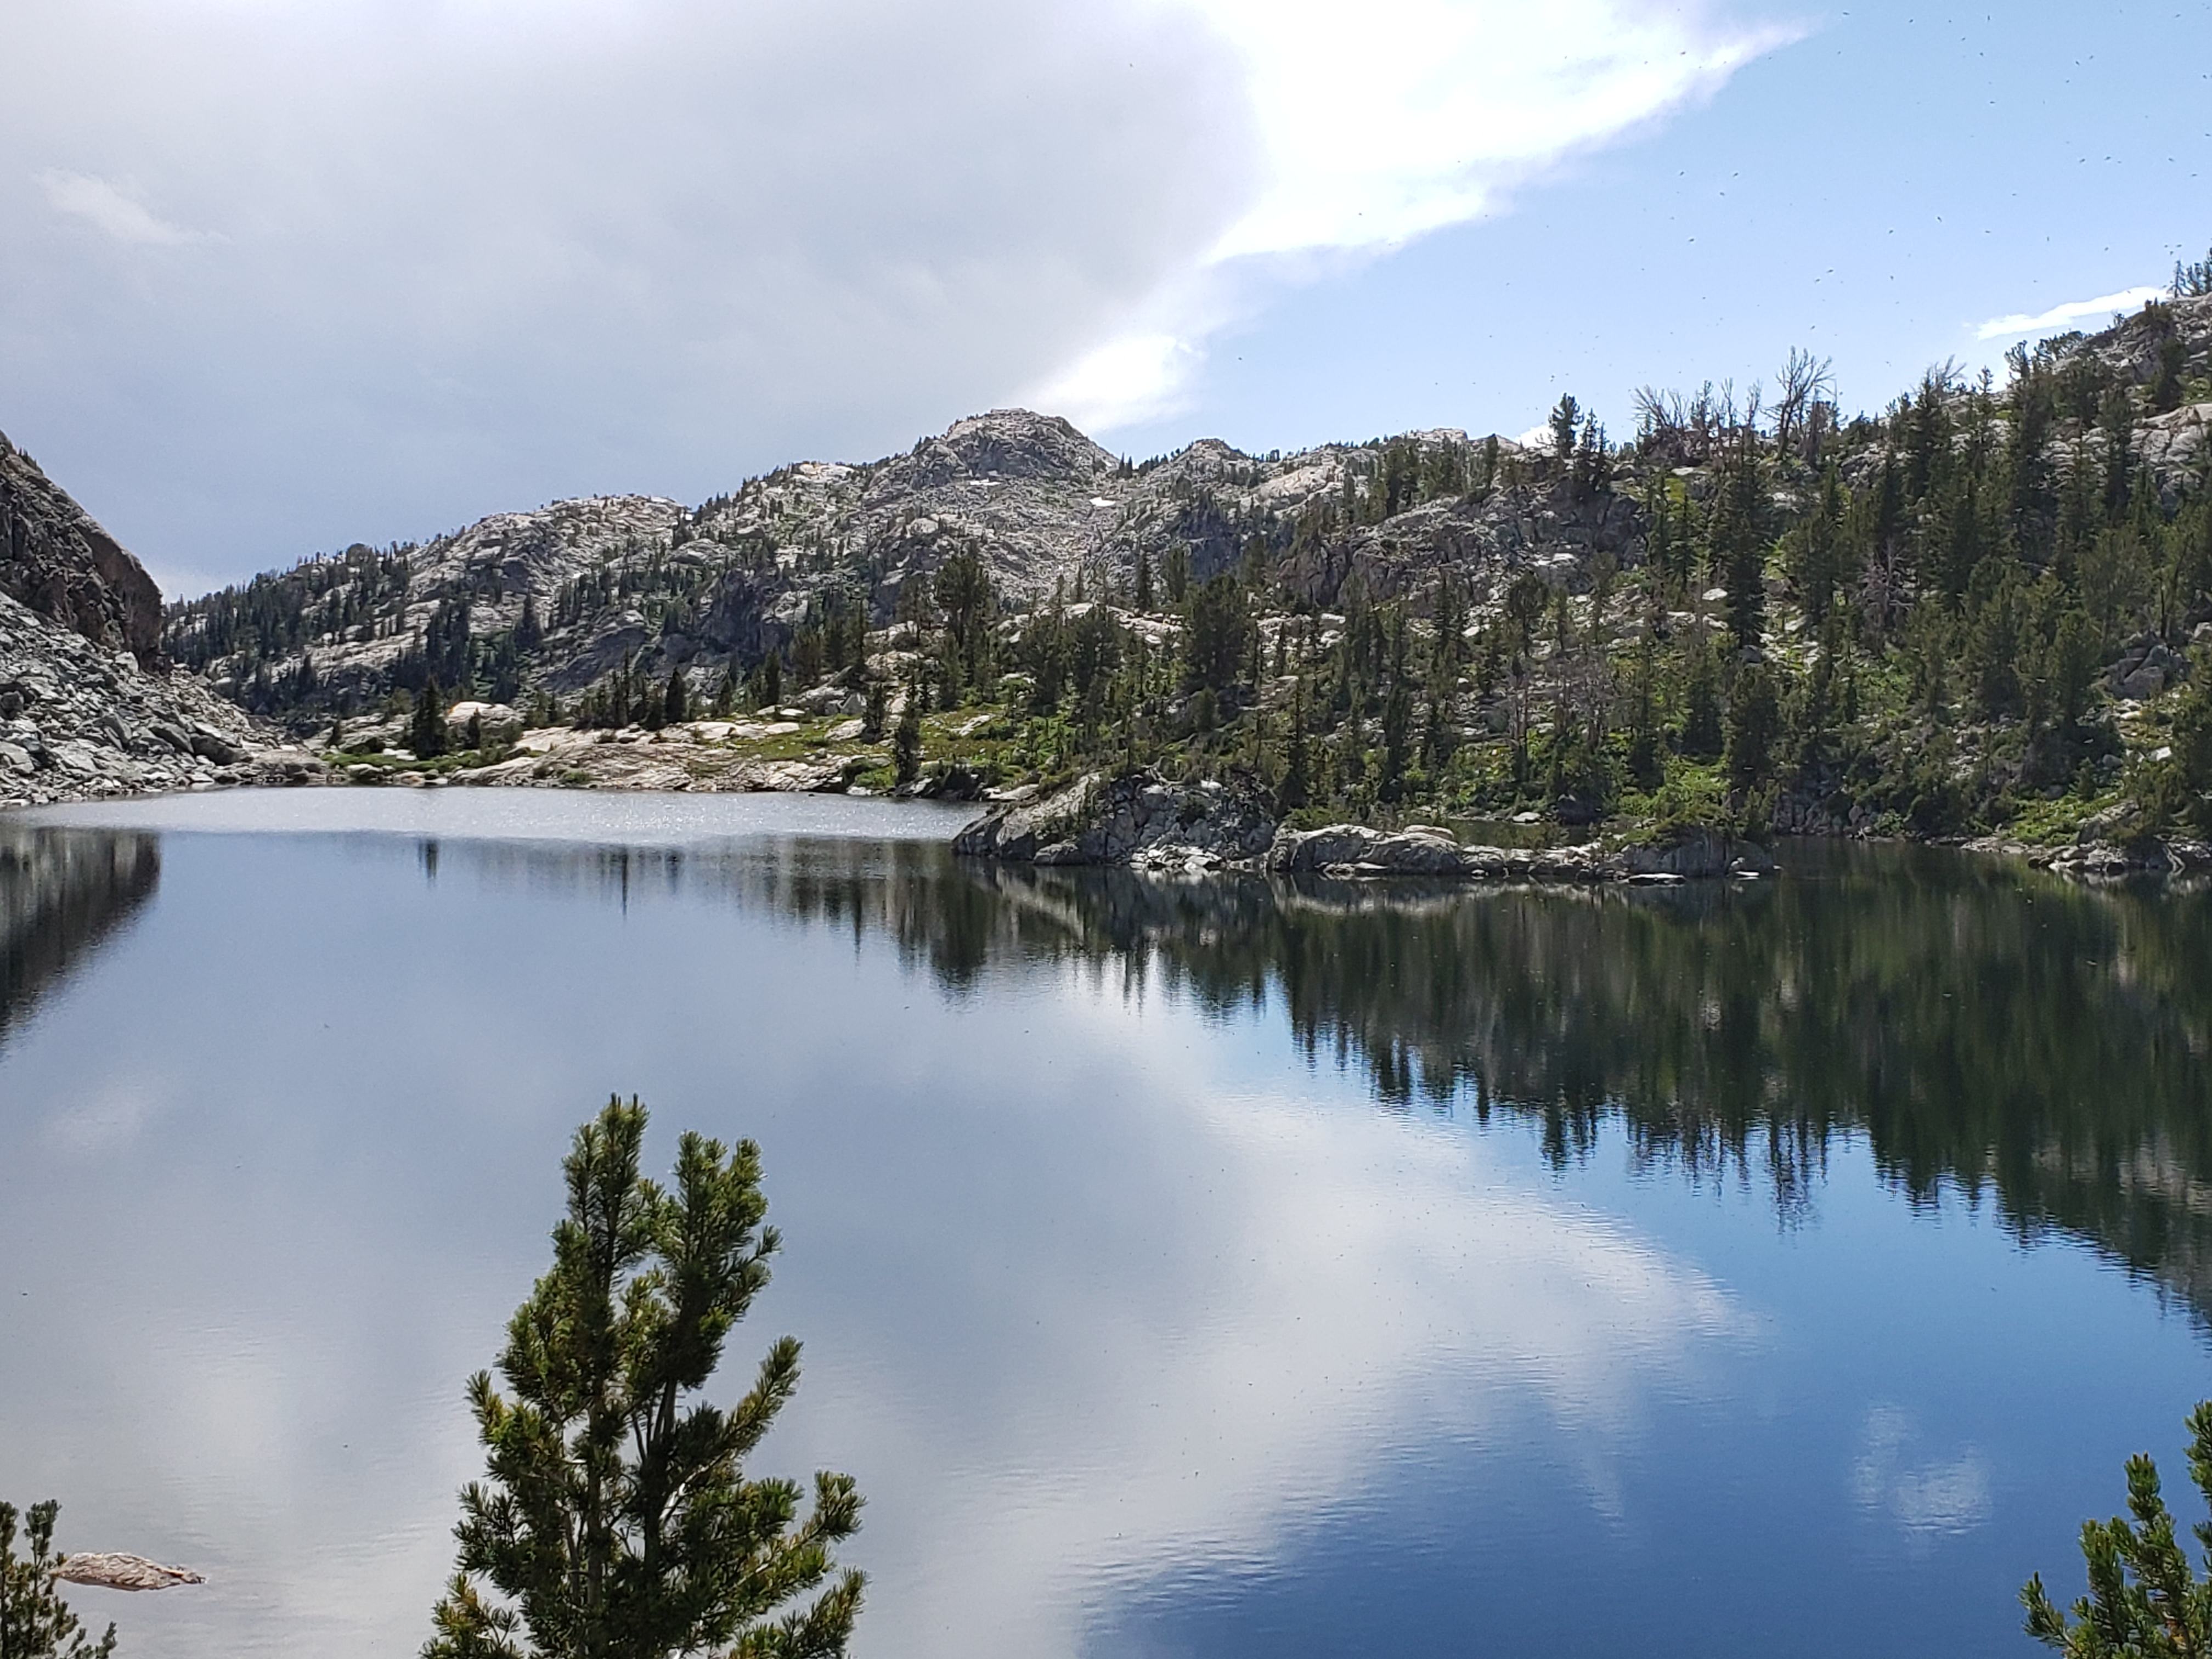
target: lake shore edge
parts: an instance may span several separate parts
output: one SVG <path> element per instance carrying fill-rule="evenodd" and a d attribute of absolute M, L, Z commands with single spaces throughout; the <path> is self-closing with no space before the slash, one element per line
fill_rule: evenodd
<path fill-rule="evenodd" d="M 1174 783 L 1151 769 L 1118 774 L 1091 773 L 1054 791 L 983 789 L 979 780 L 933 775 L 900 798 L 975 801 L 982 811 L 951 838 L 957 854 L 1007 863 L 1126 867 L 1161 875 L 1271 872 L 1366 880 L 1412 877 L 1468 884 L 1643 884 L 1765 877 L 1776 869 L 1768 842 L 1714 824 L 1624 825 L 1564 846 L 1509 846 L 1465 839 L 1447 825 L 1418 822 L 1387 829 L 1347 821 L 1300 826 L 1279 815 L 1266 793 L 1237 779 Z M 465 756 L 441 769 L 342 764 L 290 744 L 239 754 L 238 763 L 186 780 L 47 776 L 46 789 L 0 798 L 0 817 L 28 808 L 253 788 L 529 788 L 597 793 L 883 794 L 854 782 L 854 757 L 835 755 L 743 756 L 714 736 L 671 731 L 642 744 L 599 738 L 558 744 L 559 764 L 546 766 L 548 738 L 477 764 Z M 2188 878 L 2212 873 L 2212 843 L 2176 836 L 2091 834 L 2069 842 L 2039 843 L 1997 834 L 1964 838 L 1852 835 L 1841 839 L 1937 847 L 2012 861 L 2085 883 Z"/>

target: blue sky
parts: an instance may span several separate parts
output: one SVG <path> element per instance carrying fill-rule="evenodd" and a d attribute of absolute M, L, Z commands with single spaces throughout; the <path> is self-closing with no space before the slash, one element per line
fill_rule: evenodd
<path fill-rule="evenodd" d="M 1263 447 L 1430 424 L 1515 433 L 1534 424 L 1559 392 L 1572 391 L 1621 433 L 1632 427 L 1633 388 L 1770 378 L 1793 345 L 1832 357 L 1845 407 L 1876 409 L 1946 356 L 1998 368 L 2012 335 L 1980 339 L 1978 325 L 2164 282 L 2176 257 L 2202 258 L 2212 237 L 2212 8 L 2171 6 L 1955 8 L 1903 4 L 1779 15 L 1805 33 L 1739 70 L 1715 95 L 1615 144 L 1564 160 L 1547 178 L 1516 190 L 1496 215 L 1446 229 L 1336 278 L 1283 295 L 1241 333 L 1217 343 L 1194 382 L 1193 410 L 1115 435 L 1126 447 L 1164 448 L 1197 427 Z"/>
<path fill-rule="evenodd" d="M 347 542 L 412 538 L 563 495 L 633 489 L 696 501 L 787 459 L 883 454 L 978 408 L 1019 402 L 1068 414 L 1117 451 L 1146 455 L 1211 434 L 1255 450 L 1435 425 L 1520 433 L 1569 390 L 1622 433 L 1635 386 L 1768 377 L 1793 345 L 1832 356 L 1845 406 L 1877 408 L 1936 361 L 1997 362 L 1985 322 L 2142 289 L 2212 242 L 2212 12 L 2202 7 L 1680 6 L 1635 0 L 1374 0 L 1357 10 L 1310 0 L 87 0 L 66 9 L 0 0 L 0 425 L 141 555 L 169 593 L 191 592 Z"/>

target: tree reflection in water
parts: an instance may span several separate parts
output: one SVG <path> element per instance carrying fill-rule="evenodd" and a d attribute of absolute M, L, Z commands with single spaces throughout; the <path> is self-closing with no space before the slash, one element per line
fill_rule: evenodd
<path fill-rule="evenodd" d="M 1273 1000 L 1310 1060 L 1358 1066 L 1393 1108 L 1447 1107 L 1531 1123 L 1557 1166 L 1589 1157 L 1610 1122 L 1648 1164 L 1764 1181 L 1785 1224 L 1803 1212 L 1838 1135 L 1863 1134 L 1883 1175 L 1917 1203 L 1988 1201 L 2024 1241 L 2055 1227 L 2087 1238 L 2212 1322 L 2212 1084 L 2203 1066 L 2212 1008 L 2212 896 L 2188 891 L 2091 891 L 2024 869 L 1926 848 L 1795 848 L 1780 881 L 1662 890 L 1468 890 L 1239 878 L 1168 884 L 1121 873 L 963 865 L 916 846 L 882 860 L 842 848 L 763 872 L 775 901 L 793 914 L 884 933 L 956 993 L 1001 959 L 1076 961 L 1222 1013 Z"/>
<path fill-rule="evenodd" d="M 159 839 L 152 835 L 0 825 L 0 1042 L 30 1017 L 39 1002 L 90 952 L 139 911 L 159 885 Z"/>

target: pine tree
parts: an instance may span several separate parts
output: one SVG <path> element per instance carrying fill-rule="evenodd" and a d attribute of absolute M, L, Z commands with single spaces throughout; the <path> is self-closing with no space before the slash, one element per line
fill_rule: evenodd
<path fill-rule="evenodd" d="M 948 557 L 937 571 L 933 584 L 933 597 L 945 618 L 945 653 L 950 683 L 981 688 L 988 684 L 990 672 L 991 623 L 995 605 L 988 569 L 977 552 L 965 548 Z M 957 695 L 948 694 L 948 707 L 957 701 Z"/>
<path fill-rule="evenodd" d="M 409 747 L 418 759 L 430 759 L 445 753 L 447 744 L 444 696 L 435 673 L 431 674 L 416 700 L 409 727 Z"/>
<path fill-rule="evenodd" d="M 2073 1603 L 2073 1622 L 2052 1602 L 2039 1573 L 2021 1591 L 2027 1633 L 2070 1659 L 2129 1659 L 2136 1656 L 2179 1658 L 2212 1652 L 2212 1582 L 2198 1579 L 2176 1536 L 2175 1521 L 2163 1501 L 2156 1464 L 2148 1455 L 2136 1455 L 2126 1462 L 2129 1508 L 2135 1520 L 2086 1521 L 2079 1535 L 2091 1594 Z M 2198 1404 L 2187 1420 L 2192 1437 L 2188 1460 L 2194 1485 L 2212 1503 L 2212 1401 Z M 2212 1526 L 2199 1522 L 2193 1529 L 2200 1547 L 2212 1552 Z"/>
<path fill-rule="evenodd" d="M 684 1134 L 668 1187 L 640 1177 L 639 1156 L 647 1115 L 639 1102 L 616 1099 L 577 1133 L 564 1166 L 568 1212 L 554 1231 L 554 1263 L 514 1316 L 499 1366 L 512 1396 L 479 1372 L 468 1388 L 489 1463 L 488 1479 L 462 1492 L 459 1564 L 423 1659 L 659 1659 L 706 1650 L 781 1659 L 842 1655 L 860 1602 L 862 1575 L 848 1570 L 809 1604 L 776 1614 L 831 1578 L 833 1546 L 857 1531 L 861 1499 L 849 1476 L 817 1474 L 811 1515 L 799 1519 L 800 1487 L 790 1480 L 746 1480 L 741 1469 L 798 1385 L 799 1344 L 787 1336 L 772 1345 L 750 1390 L 728 1410 L 696 1400 L 714 1375 L 727 1334 L 766 1283 L 779 1235 L 766 1225 L 758 1149 Z"/>
<path fill-rule="evenodd" d="M 1684 694 L 1683 717 L 1679 744 L 1680 752 L 1689 758 L 1704 761 L 1715 758 L 1722 752 L 1723 737 L 1717 668 L 1711 647 L 1704 645 L 1693 651 Z"/>
<path fill-rule="evenodd" d="M 79 1620 L 56 1592 L 52 1573 L 60 1559 L 52 1554 L 51 1543 L 59 1504 L 52 1500 L 33 1505 L 21 1516 L 29 1557 L 19 1559 L 14 1550 L 19 1516 L 14 1505 L 0 1502 L 0 1659 L 104 1659 L 113 1651 L 117 1634 L 112 1623 L 98 1644 L 86 1641 Z"/>
<path fill-rule="evenodd" d="M 1581 425 L 1581 411 L 1577 399 L 1570 394 L 1564 394 L 1548 418 L 1554 457 L 1564 465 L 1572 458 Z"/>
<path fill-rule="evenodd" d="M 919 776 L 922 756 L 921 702 L 919 685 L 909 689 L 894 732 L 893 744 L 895 781 L 899 786 L 911 783 Z"/>
<path fill-rule="evenodd" d="M 1382 751 L 1378 784 L 1381 798 L 1388 802 L 1399 799 L 1408 761 L 1412 708 L 1411 694 L 1402 677 L 1395 678 L 1385 697 L 1381 724 Z"/>
<path fill-rule="evenodd" d="M 1747 665 L 1737 677 L 1729 702 L 1726 747 L 1726 768 L 1730 787 L 1739 790 L 1753 790 L 1765 781 L 1775 739 L 1781 729 L 1780 707 L 1773 677 L 1763 663 Z"/>
<path fill-rule="evenodd" d="M 782 693 L 782 660 L 779 651 L 770 649 L 756 668 L 753 674 L 754 702 L 757 708 L 771 708 L 780 703 Z"/>
<path fill-rule="evenodd" d="M 679 725 L 690 717 L 688 689 L 680 669 L 672 669 L 665 687 L 663 698 L 663 718 L 667 725 Z"/>
<path fill-rule="evenodd" d="M 1765 544 L 1759 522 L 1764 499 L 1758 454 L 1748 428 L 1732 444 L 1721 471 L 1714 512 L 1709 527 L 1711 562 L 1727 590 L 1729 631 L 1740 647 L 1759 647 L 1765 627 Z"/>
<path fill-rule="evenodd" d="M 1844 511 L 1844 489 L 1838 468 L 1832 460 L 1824 471 L 1817 504 L 1813 512 L 1794 529 L 1790 538 L 1790 576 L 1808 627 L 1816 628 L 1826 619 L 1841 574 L 1839 565 L 1841 525 Z"/>
<path fill-rule="evenodd" d="M 1211 690 L 1218 696 L 1231 694 L 1236 687 L 1248 642 L 1256 639 L 1256 632 L 1246 609 L 1243 591 L 1234 577 L 1224 572 L 1218 574 L 1193 592 L 1190 602 L 1186 674 L 1194 689 Z"/>
<path fill-rule="evenodd" d="M 1164 574 L 1169 602 L 1174 605 L 1182 605 L 1188 591 L 1193 574 L 1189 550 L 1185 544 L 1178 542 L 1170 545 L 1164 560 Z"/>
<path fill-rule="evenodd" d="M 1279 803 L 1286 811 L 1306 805 L 1310 794 L 1308 716 L 1303 683 L 1295 690 L 1285 747 L 1284 772 L 1277 790 Z"/>

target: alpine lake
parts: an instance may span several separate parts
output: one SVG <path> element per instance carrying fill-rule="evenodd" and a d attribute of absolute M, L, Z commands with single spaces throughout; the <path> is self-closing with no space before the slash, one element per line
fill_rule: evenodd
<path fill-rule="evenodd" d="M 23 812 L 0 824 L 0 1497 L 62 1499 L 61 1547 L 131 1551 L 199 1569 L 208 1583 L 149 1595 L 71 1590 L 94 1632 L 115 1619 L 126 1656 L 409 1656 L 452 1565 L 457 1490 L 483 1467 L 462 1390 L 547 1262 L 569 1135 L 614 1092 L 644 1097 L 656 1173 L 684 1128 L 759 1142 L 782 1253 L 717 1382 L 734 1397 L 775 1336 L 803 1339 L 804 1380 L 750 1473 L 852 1473 L 868 1504 L 846 1559 L 870 1575 L 854 1653 L 889 1659 L 1167 1659 L 1170 1656 L 2026 1655 L 2016 1593 L 2031 1571 L 2079 1594 L 2078 1524 L 2121 1508 L 2124 1457 L 2153 1451 L 2183 1522 L 2201 1518 L 2184 1463 L 2185 1413 L 2212 1389 L 2212 894 L 2079 888 L 2010 865 L 1911 848 L 1785 846 L 1778 878 L 1653 890 L 1473 890 L 982 866 L 945 848 L 966 811 L 838 798 L 655 796 L 450 789 L 227 793 Z"/>

